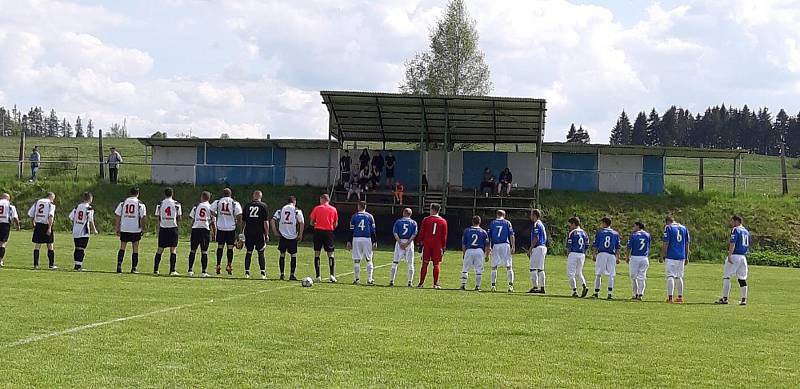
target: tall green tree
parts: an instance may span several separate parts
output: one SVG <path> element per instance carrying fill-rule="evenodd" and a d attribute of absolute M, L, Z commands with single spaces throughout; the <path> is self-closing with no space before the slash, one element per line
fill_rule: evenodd
<path fill-rule="evenodd" d="M 90 138 L 94 137 L 94 126 L 92 121 L 91 118 L 88 122 L 86 130 L 86 136 Z"/>
<path fill-rule="evenodd" d="M 484 58 L 484 54 L 478 47 L 479 36 L 474 19 L 471 18 L 463 0 L 450 0 L 442 16 L 430 32 L 430 51 L 416 54 L 413 59 L 407 61 L 405 79 L 400 87 L 401 93 L 441 95 L 488 95 L 492 89 L 490 72 Z"/>
<path fill-rule="evenodd" d="M 647 127 L 648 122 L 647 117 L 644 111 L 640 111 L 632 127 L 631 144 L 636 145 L 646 145 L 648 140 Z"/>
<path fill-rule="evenodd" d="M 75 132 L 75 136 L 78 138 L 83 138 L 84 136 L 84 132 L 82 124 L 82 121 L 80 116 L 78 116 L 76 120 L 74 128 Z"/>
<path fill-rule="evenodd" d="M 571 125 L 566 138 L 567 143 L 573 143 L 586 144 L 590 143 L 590 136 L 588 132 L 581 126 L 577 129 L 575 128 L 574 123 Z"/>
<path fill-rule="evenodd" d="M 633 129 L 629 119 L 624 109 L 621 114 L 611 132 L 610 137 L 609 143 L 613 145 L 624 145 L 631 144 L 632 138 L 632 133 Z"/>
<path fill-rule="evenodd" d="M 653 108 L 650 113 L 647 120 L 647 140 L 645 145 L 651 146 L 655 146 L 659 144 L 659 134 L 661 122 L 661 119 L 657 111 Z"/>

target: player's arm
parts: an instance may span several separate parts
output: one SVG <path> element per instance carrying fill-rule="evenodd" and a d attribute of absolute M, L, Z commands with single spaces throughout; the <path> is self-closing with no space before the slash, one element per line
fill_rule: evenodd
<path fill-rule="evenodd" d="M 442 225 L 442 234 L 440 239 L 441 243 L 442 252 L 446 251 L 446 247 L 448 232 L 448 226 L 446 222 L 446 220 Z"/>
<path fill-rule="evenodd" d="M 89 223 L 90 229 L 96 236 L 99 233 L 96 227 L 96 225 L 93 216 L 89 219 Z"/>
<path fill-rule="evenodd" d="M 53 213 L 52 213 L 48 215 L 48 224 L 47 235 L 51 235 L 52 233 L 52 229 L 54 222 L 54 217 Z M 687 246 L 687 253 L 688 251 L 688 244 Z"/>
<path fill-rule="evenodd" d="M 21 225 L 19 217 L 15 214 L 12 220 L 13 220 L 16 226 L 16 230 L 19 231 L 21 230 Z"/>
<path fill-rule="evenodd" d="M 624 252 L 626 263 L 629 263 L 632 251 L 632 242 L 633 242 L 631 238 L 629 238 L 629 240 L 627 244 Z"/>
<path fill-rule="evenodd" d="M 377 233 L 376 235 L 377 229 L 376 224 L 374 219 L 375 218 L 370 215 L 371 231 L 371 238 L 372 244 L 374 248 L 377 248 L 377 241 L 378 243 L 377 237 Z"/>
<path fill-rule="evenodd" d="M 263 229 L 265 238 L 268 243 L 269 240 L 269 224 L 268 220 L 264 220 L 263 223 Z"/>
<path fill-rule="evenodd" d="M 666 258 L 669 242 L 669 232 L 668 227 L 665 227 L 665 229 L 662 236 L 662 246 L 661 246 L 659 262 L 663 262 Z"/>
<path fill-rule="evenodd" d="M 512 232 L 512 235 L 510 237 L 511 249 L 511 253 L 512 255 L 516 253 L 516 239 L 514 234 Z"/>
<path fill-rule="evenodd" d="M 275 217 L 271 218 L 269 222 L 270 224 L 270 230 L 271 230 L 273 235 L 277 237 L 279 236 L 279 233 L 277 227 L 276 219 L 274 218 Z"/>

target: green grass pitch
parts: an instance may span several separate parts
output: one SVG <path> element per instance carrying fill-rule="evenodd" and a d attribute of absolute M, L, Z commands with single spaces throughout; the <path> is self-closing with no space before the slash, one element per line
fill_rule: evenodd
<path fill-rule="evenodd" d="M 532 296 L 521 293 L 530 287 L 525 255 L 515 255 L 517 294 L 457 291 L 462 260 L 459 252 L 447 252 L 443 266 L 443 291 L 387 287 L 391 254 L 385 250 L 376 254 L 376 286 L 353 286 L 349 252 L 338 250 L 339 284 L 320 284 L 304 289 L 298 283 L 277 281 L 277 255 L 274 245 L 267 248 L 269 281 L 242 279 L 243 252 L 237 252 L 235 277 L 198 278 L 113 274 L 117 245 L 115 236 L 93 236 L 85 263 L 90 271 L 79 274 L 63 270 L 71 267 L 72 244 L 67 233 L 56 235 L 58 271 L 31 271 L 29 233 L 12 233 L 5 267 L 0 270 L 0 387 L 401 387 L 798 387 L 800 338 L 799 269 L 751 267 L 750 306 L 712 306 L 720 291 L 722 264 L 689 264 L 686 277 L 688 305 L 664 305 L 663 264 L 652 263 L 644 303 L 630 302 L 630 285 L 625 264 L 619 266 L 615 302 L 568 298 L 564 257 L 548 257 L 548 296 Z M 150 273 L 155 239 L 149 235 L 142 244 L 140 271 Z M 311 249 L 302 247 L 298 276 L 313 275 Z M 179 271 L 186 273 L 186 242 L 179 249 Z M 405 265 L 401 265 L 397 283 L 405 284 Z M 594 265 L 588 260 L 584 273 L 591 279 Z M 733 287 L 732 300 L 738 299 L 738 288 Z M 488 270 L 482 285 L 489 289 Z M 504 283 L 505 271 L 497 277 Z"/>

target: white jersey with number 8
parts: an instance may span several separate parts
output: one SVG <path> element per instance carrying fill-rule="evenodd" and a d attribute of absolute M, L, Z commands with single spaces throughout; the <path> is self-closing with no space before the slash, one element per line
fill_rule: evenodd
<path fill-rule="evenodd" d="M 81 203 L 74 208 L 70 213 L 69 218 L 73 223 L 73 238 L 83 238 L 91 236 L 90 235 L 89 223 L 94 221 L 94 211 L 90 205 L 86 203 Z"/>
<path fill-rule="evenodd" d="M 131 233 L 138 233 L 142 232 L 141 219 L 146 216 L 146 207 L 140 200 L 134 197 L 131 197 L 118 204 L 114 214 L 120 217 L 120 232 Z"/>

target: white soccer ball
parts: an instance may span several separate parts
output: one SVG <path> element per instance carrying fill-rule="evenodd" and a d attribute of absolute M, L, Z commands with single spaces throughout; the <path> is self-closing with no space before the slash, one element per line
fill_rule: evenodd
<path fill-rule="evenodd" d="M 301 280 L 301 285 L 304 287 L 312 287 L 314 283 L 311 277 L 306 277 Z"/>

